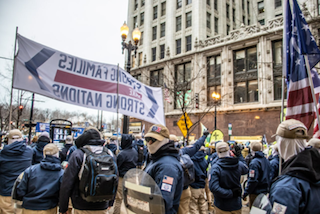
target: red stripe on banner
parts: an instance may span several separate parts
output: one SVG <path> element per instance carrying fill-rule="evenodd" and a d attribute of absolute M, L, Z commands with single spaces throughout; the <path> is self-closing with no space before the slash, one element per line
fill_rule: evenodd
<path fill-rule="evenodd" d="M 57 82 L 74 86 L 90 90 L 93 90 L 108 93 L 117 93 L 117 83 L 107 82 L 93 79 L 84 77 L 70 73 L 59 70 L 58 69 L 54 80 L 56 82 Z M 120 94 L 131 97 L 141 100 L 142 99 L 142 95 L 133 90 L 131 87 L 125 85 L 119 84 L 119 94 Z"/>
<path fill-rule="evenodd" d="M 311 89 L 310 87 L 306 87 L 295 91 L 290 91 L 289 94 L 287 102 L 287 107 L 292 107 L 309 103 L 312 103 L 313 101 L 312 95 L 311 93 Z"/>
<path fill-rule="evenodd" d="M 295 119 L 301 121 L 308 129 L 309 130 L 310 126 L 311 128 L 312 123 L 314 120 L 314 112 L 307 112 L 309 113 L 304 113 L 300 114 L 292 115 L 286 117 L 286 120 L 291 119 Z"/>

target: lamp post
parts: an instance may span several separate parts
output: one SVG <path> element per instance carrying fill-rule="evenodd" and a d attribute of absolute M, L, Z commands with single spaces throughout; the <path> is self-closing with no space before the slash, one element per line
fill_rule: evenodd
<path fill-rule="evenodd" d="M 124 49 L 126 49 L 128 50 L 127 59 L 126 70 L 130 75 L 131 63 L 131 51 L 134 51 L 134 55 L 136 58 L 136 54 L 138 47 L 139 46 L 137 46 L 141 36 L 141 33 L 137 27 L 133 30 L 132 34 L 132 38 L 134 42 L 134 45 L 130 40 L 127 44 L 125 41 L 129 32 L 129 27 L 124 23 L 120 30 L 122 38 L 122 54 L 124 53 Z M 128 134 L 129 129 L 128 124 L 129 126 L 129 117 L 126 115 L 124 115 L 123 124 L 123 134 Z"/>
<path fill-rule="evenodd" d="M 215 92 L 212 93 L 212 98 L 214 99 L 215 111 L 214 127 L 214 130 L 216 130 L 216 109 L 218 102 L 220 99 L 220 94 Z"/>

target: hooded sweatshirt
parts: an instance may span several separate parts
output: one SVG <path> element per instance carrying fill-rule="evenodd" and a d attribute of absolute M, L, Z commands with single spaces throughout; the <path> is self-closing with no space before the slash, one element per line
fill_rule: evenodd
<path fill-rule="evenodd" d="M 319 199 L 320 197 L 320 156 L 319 152 L 315 149 L 306 149 L 291 158 L 282 164 L 282 169 L 283 169 L 281 174 L 271 186 L 270 194 L 269 198 L 272 206 L 275 202 L 282 205 L 283 210 L 286 206 L 286 213 L 302 213 L 307 214 L 316 213 L 320 213 Z"/>
<path fill-rule="evenodd" d="M 119 175 L 120 177 L 124 177 L 125 173 L 129 170 L 133 168 L 136 168 L 138 159 L 138 154 L 136 150 L 134 149 L 132 145 L 133 139 L 132 135 L 128 134 L 123 134 L 121 140 L 121 146 L 122 150 L 121 151 L 118 155 L 117 158 L 117 164 L 119 171 Z"/>
<path fill-rule="evenodd" d="M 60 164 L 60 159 L 51 155 L 47 155 L 40 163 L 32 166 L 25 170 L 24 175 L 20 183 L 17 188 L 17 192 L 18 196 L 23 197 L 23 202 L 22 207 L 26 209 L 33 210 L 46 210 L 54 208 L 58 205 L 59 198 L 59 194 L 60 186 L 62 178 L 64 172 Z"/>
<path fill-rule="evenodd" d="M 25 141 L 17 141 L 9 145 L 4 146 L 3 150 L 0 151 L 0 195 L 5 196 L 11 196 L 12 187 L 17 177 L 27 168 L 32 164 L 32 160 L 33 152 L 32 148 L 26 146 Z"/>
<path fill-rule="evenodd" d="M 191 158 L 194 164 L 195 174 L 195 181 L 191 184 L 189 185 L 193 188 L 197 189 L 201 188 L 205 188 L 205 180 L 207 176 L 207 174 L 206 170 L 208 166 L 208 163 L 206 159 L 205 160 L 206 153 L 205 155 L 204 151 L 199 151 Z"/>
<path fill-rule="evenodd" d="M 38 140 L 38 141 L 37 145 L 33 148 L 33 159 L 32 163 L 33 165 L 41 162 L 43 158 L 43 149 L 49 142 L 50 144 L 50 140 L 49 138 L 45 136 L 41 136 Z"/>

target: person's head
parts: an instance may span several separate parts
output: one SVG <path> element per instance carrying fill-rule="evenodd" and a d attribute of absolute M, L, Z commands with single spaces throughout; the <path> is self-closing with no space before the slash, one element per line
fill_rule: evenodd
<path fill-rule="evenodd" d="M 135 135 L 135 139 L 138 140 L 142 139 L 142 136 L 140 132 L 139 134 L 137 134 Z"/>
<path fill-rule="evenodd" d="M 215 144 L 216 151 L 217 153 L 219 158 L 227 157 L 231 156 L 230 155 L 229 149 L 230 150 L 228 143 L 224 142 L 219 142 Z"/>
<path fill-rule="evenodd" d="M 312 138 L 308 141 L 308 145 L 312 147 L 313 148 L 317 149 L 319 152 L 320 154 L 320 139 L 316 138 Z"/>
<path fill-rule="evenodd" d="M 80 148 L 86 145 L 103 145 L 104 143 L 104 139 L 103 141 L 100 133 L 97 128 L 93 127 L 87 127 L 81 135 L 76 139 L 75 144 L 78 147 L 76 148 Z"/>
<path fill-rule="evenodd" d="M 132 146 L 132 143 L 134 139 L 134 136 L 130 134 L 122 134 L 121 141 L 121 145 L 122 149 L 128 148 L 128 147 Z"/>
<path fill-rule="evenodd" d="M 116 144 L 117 142 L 117 136 L 113 135 L 112 135 L 110 139 L 109 145 L 110 144 Z"/>
<path fill-rule="evenodd" d="M 36 143 L 38 140 L 38 136 L 34 136 L 32 139 L 32 143 Z"/>
<path fill-rule="evenodd" d="M 66 138 L 65 143 L 68 144 L 73 144 L 73 139 L 72 135 L 68 135 Z"/>
<path fill-rule="evenodd" d="M 262 144 L 260 142 L 254 141 L 255 142 L 251 142 L 250 147 L 251 147 L 251 151 L 255 152 L 263 150 L 262 149 Z"/>
<path fill-rule="evenodd" d="M 211 141 L 209 145 L 207 146 L 210 148 L 210 152 L 212 153 L 216 152 L 216 149 L 215 145 L 216 147 L 215 141 Z"/>
<path fill-rule="evenodd" d="M 48 143 L 43 149 L 43 155 L 44 157 L 49 156 L 53 156 L 59 158 L 59 149 L 56 145 L 52 143 Z"/>
<path fill-rule="evenodd" d="M 275 144 L 270 147 L 272 150 L 272 156 L 277 155 L 279 153 L 277 144 Z"/>
<path fill-rule="evenodd" d="M 21 134 L 20 130 L 16 129 L 12 129 L 14 130 L 10 130 L 8 136 L 8 145 L 9 145 L 17 141 L 21 141 L 23 140 L 22 137 L 22 132 Z"/>
<path fill-rule="evenodd" d="M 171 135 L 170 133 L 169 138 L 171 141 L 178 142 L 179 141 L 176 135 L 172 134 Z"/>
<path fill-rule="evenodd" d="M 50 137 L 48 132 L 41 132 L 38 138 L 38 142 L 45 142 L 49 143 L 50 141 Z"/>
<path fill-rule="evenodd" d="M 306 139 L 308 139 L 307 130 L 306 126 L 301 122 L 297 120 L 293 119 L 288 119 L 290 120 L 283 121 L 278 127 L 275 135 L 280 156 L 286 161 L 295 155 L 296 155 L 305 149 L 306 145 Z"/>
<path fill-rule="evenodd" d="M 161 147 L 168 143 L 169 143 L 170 134 L 168 128 L 160 124 L 156 124 L 156 125 L 151 126 L 148 132 L 145 136 L 145 139 L 147 143 L 148 149 L 151 155 L 152 154 L 156 153 Z"/>

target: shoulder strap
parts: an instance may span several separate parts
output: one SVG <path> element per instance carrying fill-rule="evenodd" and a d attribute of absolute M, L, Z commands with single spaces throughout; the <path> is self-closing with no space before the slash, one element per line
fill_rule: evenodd
<path fill-rule="evenodd" d="M 79 148 L 85 153 L 88 155 L 90 155 L 94 152 L 92 152 L 88 149 L 83 147 Z"/>

